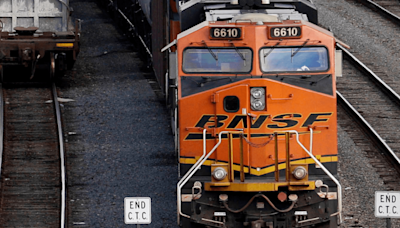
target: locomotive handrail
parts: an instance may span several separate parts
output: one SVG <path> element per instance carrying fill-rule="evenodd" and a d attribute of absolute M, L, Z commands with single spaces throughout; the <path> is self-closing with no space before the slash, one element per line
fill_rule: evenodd
<path fill-rule="evenodd" d="M 299 137 L 299 133 L 295 130 L 289 130 L 288 132 L 296 134 L 296 138 L 297 142 L 310 157 L 314 160 L 316 164 L 320 166 L 320 167 L 330 178 L 337 186 L 338 209 L 339 210 L 335 213 L 331 214 L 331 216 L 333 216 L 337 214 L 339 218 L 339 224 L 343 223 L 342 222 L 342 188 L 339 182 L 329 171 L 310 151 L 306 149 L 304 145 L 300 142 Z M 310 129 L 310 137 L 312 138 L 313 131 L 312 128 L 308 128 Z"/>
<path fill-rule="evenodd" d="M 210 155 L 214 153 L 217 148 L 218 148 L 222 141 L 222 134 L 226 134 L 230 132 L 228 131 L 223 131 L 218 134 L 218 138 L 219 140 L 218 142 L 208 154 L 206 156 L 206 133 L 207 129 L 203 129 L 203 154 L 199 159 L 181 179 L 178 183 L 177 186 L 177 204 L 178 218 L 177 220 L 179 225 L 180 221 L 179 215 L 184 216 L 182 217 L 190 218 L 190 216 L 182 213 L 181 208 L 181 189 L 188 181 L 197 171 L 201 166 L 210 156 Z M 222 222 L 215 221 L 213 220 L 208 220 L 207 218 L 207 221 L 216 223 L 221 224 L 225 224 Z"/>
<path fill-rule="evenodd" d="M 194 169 L 197 164 L 205 157 L 206 153 L 206 143 L 204 139 L 203 142 L 203 154 L 199 159 L 180 180 L 177 185 L 177 202 L 178 220 L 178 226 L 180 222 L 179 214 L 185 217 L 190 218 L 190 216 L 186 215 L 181 212 L 181 194 L 180 196 L 182 186 L 187 183 L 189 173 L 191 173 Z M 203 140 L 206 136 L 205 135 L 207 130 L 208 129 L 204 129 L 203 132 Z M 184 182 L 183 184 L 181 183 Z"/>
<path fill-rule="evenodd" d="M 273 99 L 272 94 L 268 94 L 267 98 L 268 98 L 275 101 L 282 100 L 292 100 L 293 98 L 293 94 L 289 94 L 288 97 L 289 98 L 274 98 Z"/>

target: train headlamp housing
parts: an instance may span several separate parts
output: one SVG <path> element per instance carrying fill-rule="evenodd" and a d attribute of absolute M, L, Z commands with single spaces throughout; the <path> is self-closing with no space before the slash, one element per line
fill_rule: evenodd
<path fill-rule="evenodd" d="M 259 99 L 263 96 L 265 92 L 263 88 L 252 88 L 251 90 L 251 94 L 254 98 Z"/>
<path fill-rule="evenodd" d="M 216 167 L 218 168 L 215 168 L 213 172 L 212 173 L 212 174 L 214 178 L 215 179 L 219 181 L 224 180 L 227 175 L 227 173 L 225 169 L 221 167 Z"/>
<path fill-rule="evenodd" d="M 262 101 L 258 100 L 254 100 L 256 101 L 253 101 L 251 105 L 252 105 L 252 109 L 255 110 L 259 111 L 264 109 L 264 103 L 263 105 Z"/>
<path fill-rule="evenodd" d="M 210 185 L 213 186 L 223 187 L 224 186 L 228 186 L 230 185 L 229 176 L 229 168 L 228 164 L 221 163 L 217 163 L 215 164 L 211 164 L 211 181 Z"/>
<path fill-rule="evenodd" d="M 265 100 L 265 88 L 263 87 L 254 87 L 250 89 L 251 98 L 250 96 L 251 109 L 255 111 L 260 111 L 265 110 L 265 105 L 266 107 Z"/>
<path fill-rule="evenodd" d="M 307 172 L 306 168 L 305 168 L 302 166 L 297 166 L 293 171 L 292 173 L 294 177 L 298 180 L 302 180 L 303 179 L 307 176 L 308 172 Z"/>

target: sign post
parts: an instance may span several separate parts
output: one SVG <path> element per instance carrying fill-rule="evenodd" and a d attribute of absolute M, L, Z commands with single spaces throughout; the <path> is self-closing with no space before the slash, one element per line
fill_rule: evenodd
<path fill-rule="evenodd" d="M 151 198 L 149 197 L 125 197 L 124 202 L 124 218 L 125 224 L 137 224 L 137 227 L 140 227 L 140 224 L 150 224 L 151 222 Z"/>
<path fill-rule="evenodd" d="M 376 191 L 375 194 L 375 217 L 382 218 L 386 218 L 387 228 L 391 228 L 391 218 L 400 218 L 400 192 L 390 191 Z"/>

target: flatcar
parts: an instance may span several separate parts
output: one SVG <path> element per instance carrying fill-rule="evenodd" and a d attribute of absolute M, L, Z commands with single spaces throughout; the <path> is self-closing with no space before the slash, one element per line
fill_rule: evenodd
<path fill-rule="evenodd" d="M 342 59 L 341 52 L 336 49 L 337 40 L 331 32 L 318 26 L 317 8 L 308 0 L 241 0 L 131 1 L 115 0 L 110 2 L 111 7 L 117 10 L 123 19 L 128 21 L 130 27 L 149 55 L 161 88 L 165 93 L 171 113 L 171 122 L 179 165 L 179 180 L 177 184 L 177 204 L 178 224 L 182 227 L 264 227 L 275 228 L 298 227 L 336 227 L 341 223 L 342 201 L 341 187 L 337 177 L 338 152 L 337 147 L 336 77 L 341 76 Z M 141 29 L 144 23 L 151 25 L 151 31 Z"/>
<path fill-rule="evenodd" d="M 80 49 L 80 20 L 73 23 L 71 17 L 72 9 L 69 5 L 69 0 L 7 0 L 0 2 L 0 72 L 1 80 L 3 80 L 3 68 L 16 67 L 27 69 L 29 78 L 33 78 L 37 68 L 45 69 L 48 73 L 50 79 L 54 79 L 56 75 L 61 75 L 67 68 L 72 68 Z"/>

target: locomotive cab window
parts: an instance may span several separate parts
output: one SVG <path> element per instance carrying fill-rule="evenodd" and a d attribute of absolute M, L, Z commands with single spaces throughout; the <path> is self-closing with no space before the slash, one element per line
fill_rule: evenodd
<path fill-rule="evenodd" d="M 308 71 L 321 72 L 329 70 L 329 63 L 328 52 L 325 47 L 304 47 L 301 46 L 297 47 L 269 47 L 261 49 L 260 55 L 261 67 L 262 72 L 291 72 Z"/>
<path fill-rule="evenodd" d="M 252 53 L 251 49 L 247 48 L 213 48 L 189 48 L 183 51 L 183 64 L 182 68 L 185 73 L 249 73 L 252 68 Z"/>
<path fill-rule="evenodd" d="M 226 96 L 224 99 L 223 103 L 224 105 L 224 110 L 227 112 L 235 112 L 239 111 L 240 105 L 239 98 L 235 96 Z"/>

